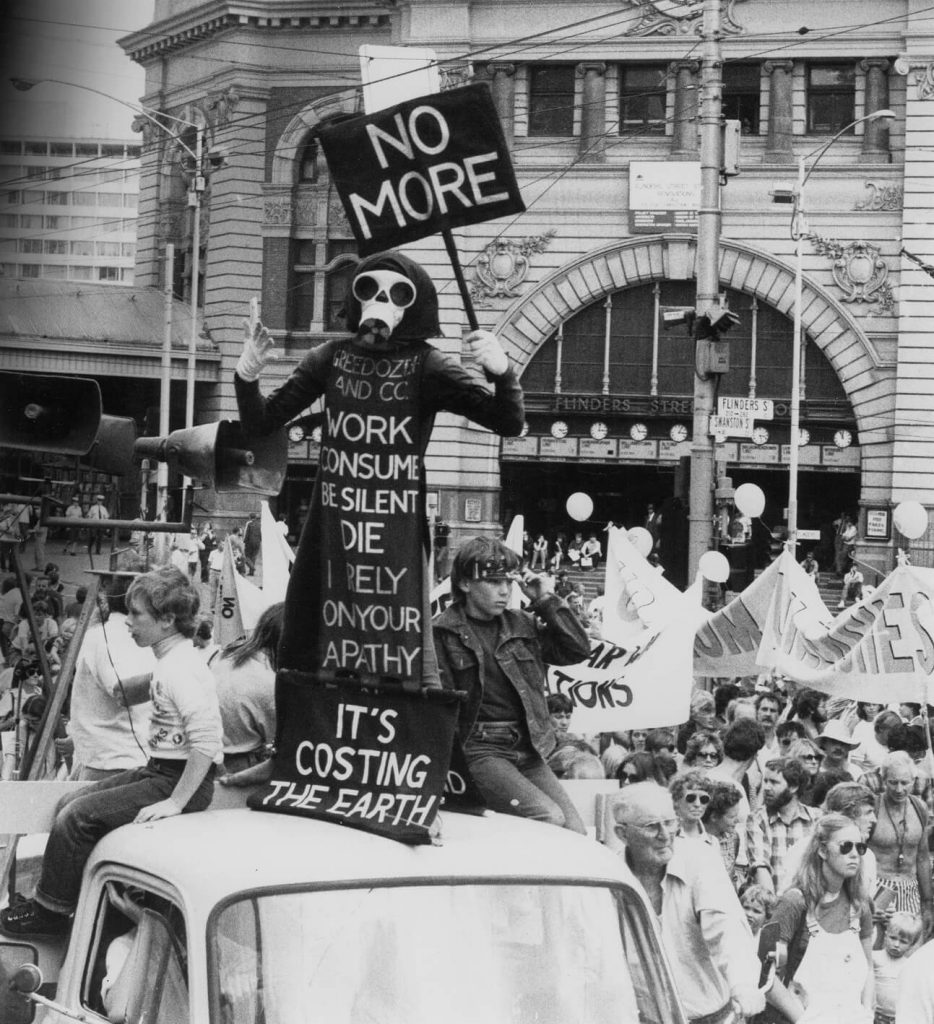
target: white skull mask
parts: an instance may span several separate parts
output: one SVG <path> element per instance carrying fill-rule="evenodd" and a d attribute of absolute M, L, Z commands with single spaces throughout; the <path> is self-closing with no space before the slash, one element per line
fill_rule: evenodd
<path fill-rule="evenodd" d="M 361 329 L 368 327 L 365 333 L 371 333 L 381 340 L 386 340 L 401 321 L 407 309 L 414 304 L 416 297 L 416 288 L 406 276 L 393 271 L 383 269 L 363 272 L 354 278 L 352 288 L 354 297 L 360 302 L 361 308 L 359 323 Z"/>

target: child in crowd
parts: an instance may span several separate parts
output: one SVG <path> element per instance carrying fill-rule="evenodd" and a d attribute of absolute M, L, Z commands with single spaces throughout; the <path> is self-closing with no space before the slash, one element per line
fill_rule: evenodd
<path fill-rule="evenodd" d="M 739 899 L 754 938 L 757 938 L 762 927 L 769 918 L 776 902 L 775 894 L 763 886 L 757 883 L 749 883 L 742 888 L 739 894 Z"/>
<path fill-rule="evenodd" d="M 899 977 L 906 961 L 917 948 L 922 933 L 922 921 L 919 915 L 908 912 L 896 912 L 891 917 L 885 932 L 883 948 L 872 952 L 875 980 L 875 1009 L 874 1024 L 894 1024 Z"/>
<path fill-rule="evenodd" d="M 196 630 L 199 601 L 197 590 L 185 573 L 171 566 L 135 578 L 126 595 L 128 629 L 138 647 L 151 647 L 157 659 L 151 677 L 141 676 L 114 689 L 114 697 L 129 704 L 153 700 L 148 742 L 151 758 L 145 766 L 121 773 L 87 787 L 60 805 L 45 851 L 34 898 L 18 902 L 0 912 L 0 931 L 9 936 L 64 934 L 78 899 L 83 869 L 97 841 L 121 825 L 146 822 L 206 808 L 212 802 L 214 769 L 222 760 L 222 728 L 217 696 L 210 670 L 190 640 Z"/>

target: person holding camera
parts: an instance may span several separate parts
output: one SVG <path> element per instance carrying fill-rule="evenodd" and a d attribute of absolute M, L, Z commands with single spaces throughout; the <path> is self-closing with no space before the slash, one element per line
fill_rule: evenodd
<path fill-rule="evenodd" d="M 520 557 L 501 541 L 479 536 L 465 542 L 458 550 L 451 567 L 452 604 L 433 621 L 433 632 L 443 687 L 467 691 L 467 700 L 461 709 L 459 731 L 471 775 L 491 810 L 535 819 L 584 833 L 583 821 L 546 761 L 558 744 L 546 701 L 545 665 L 569 665 L 586 659 L 591 648 L 583 625 L 564 600 L 554 594 L 548 578 L 520 570 Z M 508 607 L 514 581 L 529 600 L 528 611 Z"/>

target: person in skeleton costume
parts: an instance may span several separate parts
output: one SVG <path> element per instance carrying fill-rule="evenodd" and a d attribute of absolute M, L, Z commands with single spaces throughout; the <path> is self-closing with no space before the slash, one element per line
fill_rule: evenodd
<path fill-rule="evenodd" d="M 359 264 L 347 302 L 349 338 L 326 342 L 309 351 L 283 385 L 264 398 L 257 383 L 264 366 L 273 358 L 272 339 L 261 323 L 247 329 L 243 352 L 236 368 L 235 385 L 241 421 L 248 435 L 265 435 L 286 424 L 320 396 L 325 398 L 320 459 L 311 506 L 300 539 L 285 601 L 285 618 L 278 660 L 279 668 L 309 672 L 342 671 L 393 678 L 423 686 L 441 685 L 430 626 L 428 566 L 430 547 L 425 504 L 424 455 L 437 413 L 448 410 L 504 436 L 518 436 L 525 422 L 520 382 L 495 336 L 488 331 L 474 331 L 466 337 L 466 354 L 482 368 L 493 391 L 425 339 L 440 337 L 437 293 L 424 268 L 393 250 L 368 257 Z"/>

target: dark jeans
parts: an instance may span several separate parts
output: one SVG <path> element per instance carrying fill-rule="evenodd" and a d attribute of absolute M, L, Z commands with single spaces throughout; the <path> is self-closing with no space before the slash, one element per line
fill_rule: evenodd
<path fill-rule="evenodd" d="M 131 823 L 141 809 L 164 800 L 171 795 L 186 765 L 186 761 L 151 760 L 146 766 L 121 773 L 93 784 L 60 804 L 44 854 L 40 878 L 36 888 L 36 900 L 47 909 L 64 914 L 72 913 L 77 903 L 84 867 L 96 843 L 108 833 L 125 824 Z M 213 796 L 213 771 L 211 769 L 184 810 L 189 812 L 207 809 Z"/>
<path fill-rule="evenodd" d="M 486 725 L 478 724 L 465 745 L 465 753 L 472 776 L 491 810 L 529 818 L 560 826 L 584 834 L 585 827 L 576 809 L 560 782 L 545 762 L 532 748 L 522 729 L 512 725 Z"/>

